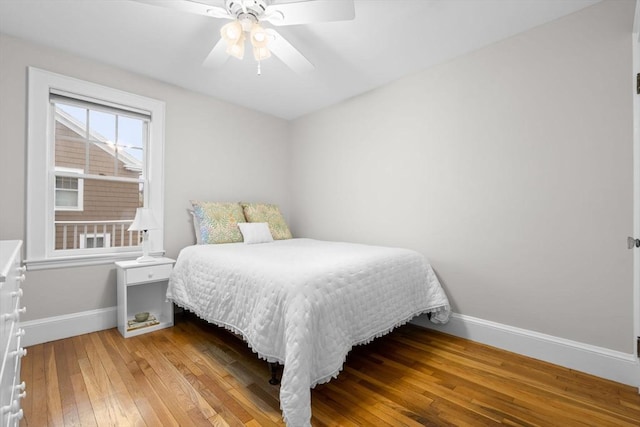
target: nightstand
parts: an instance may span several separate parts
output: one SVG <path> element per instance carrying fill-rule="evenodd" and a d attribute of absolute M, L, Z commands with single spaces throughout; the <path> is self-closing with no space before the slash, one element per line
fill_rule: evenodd
<path fill-rule="evenodd" d="M 139 263 L 135 260 L 116 262 L 117 270 L 117 324 L 119 332 L 126 338 L 173 326 L 174 322 L 173 311 L 173 304 L 166 301 L 166 295 L 168 282 L 175 260 L 168 258 L 157 258 L 152 262 Z M 135 321 L 134 316 L 143 312 L 148 312 L 150 316 L 146 321 Z"/>

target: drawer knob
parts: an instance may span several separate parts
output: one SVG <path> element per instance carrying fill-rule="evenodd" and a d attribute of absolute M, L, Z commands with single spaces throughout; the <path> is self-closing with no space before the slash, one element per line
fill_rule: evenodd
<path fill-rule="evenodd" d="M 23 290 L 21 289 L 19 289 L 16 291 L 11 292 L 11 296 L 16 297 L 22 297 L 23 295 Z"/>
<path fill-rule="evenodd" d="M 14 400 L 10 405 L 6 405 L 0 408 L 0 412 L 3 414 L 9 412 L 14 412 L 14 413 L 19 410 L 20 406 L 18 400 Z"/>
<path fill-rule="evenodd" d="M 26 279 L 26 278 L 25 274 L 21 274 L 18 278 L 18 279 L 20 282 L 24 282 Z"/>
<path fill-rule="evenodd" d="M 10 417 L 13 419 L 20 420 L 22 420 L 24 415 L 22 409 L 20 409 L 16 412 L 12 413 Z"/>
<path fill-rule="evenodd" d="M 26 388 L 26 384 L 23 380 L 23 382 L 15 386 L 15 389 L 18 391 L 24 391 Z"/>
<path fill-rule="evenodd" d="M 13 352 L 12 353 L 13 356 L 18 356 L 16 357 L 21 358 L 27 355 L 27 349 L 23 348 L 19 348 L 19 349 Z"/>
<path fill-rule="evenodd" d="M 148 274 L 148 278 L 153 278 L 153 274 L 154 276 L 153 272 L 149 272 Z"/>
<path fill-rule="evenodd" d="M 26 311 L 26 307 L 23 307 L 23 308 L 15 310 L 13 313 L 5 314 L 4 317 L 5 321 L 10 320 L 18 320 L 20 315 L 20 314 L 24 314 Z"/>
<path fill-rule="evenodd" d="M 21 337 L 25 335 L 25 330 L 23 328 L 19 328 L 18 331 L 17 331 L 15 336 L 17 337 Z"/>

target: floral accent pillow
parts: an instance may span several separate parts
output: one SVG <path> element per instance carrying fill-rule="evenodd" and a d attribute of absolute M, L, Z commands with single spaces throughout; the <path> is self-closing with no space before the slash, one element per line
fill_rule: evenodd
<path fill-rule="evenodd" d="M 268 223 L 271 234 L 274 240 L 292 239 L 292 235 L 282 214 L 280 211 L 278 206 L 274 204 L 254 203 L 241 203 L 244 213 L 247 222 L 264 222 Z"/>
<path fill-rule="evenodd" d="M 203 244 L 211 244 L 241 242 L 243 241 L 242 235 L 238 227 L 238 223 L 245 222 L 242 206 L 237 203 L 209 202 L 191 201 L 193 208 L 194 216 L 198 223 L 198 229 L 200 233 L 200 242 Z"/>

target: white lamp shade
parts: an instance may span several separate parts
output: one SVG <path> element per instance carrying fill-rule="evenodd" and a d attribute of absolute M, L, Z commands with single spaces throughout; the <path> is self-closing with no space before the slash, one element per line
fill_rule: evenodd
<path fill-rule="evenodd" d="M 226 41 L 228 45 L 231 45 L 237 43 L 243 34 L 243 29 L 241 24 L 237 21 L 232 21 L 222 27 L 220 32 L 222 38 Z"/>
<path fill-rule="evenodd" d="M 250 39 L 252 44 L 254 48 L 266 48 L 268 44 L 269 40 L 267 33 L 263 27 L 256 23 L 253 26 L 250 32 Z"/>
<path fill-rule="evenodd" d="M 235 57 L 239 59 L 243 59 L 245 49 L 244 44 L 245 46 L 245 39 L 244 34 L 237 42 L 233 44 L 229 44 L 226 50 L 227 54 L 228 54 Z"/>
<path fill-rule="evenodd" d="M 128 231 L 142 231 L 156 229 L 160 228 L 160 226 L 153 215 L 151 210 L 147 208 L 137 208 L 136 214 L 133 222 L 128 229 Z"/>
<path fill-rule="evenodd" d="M 242 25 L 239 21 L 233 21 L 221 27 L 221 37 L 227 44 L 226 53 L 239 59 L 242 59 L 244 55 L 244 49 L 245 37 Z"/>
<path fill-rule="evenodd" d="M 254 57 L 256 61 L 260 61 L 268 58 L 272 55 L 267 47 L 263 47 L 257 48 L 259 47 L 253 47 Z"/>

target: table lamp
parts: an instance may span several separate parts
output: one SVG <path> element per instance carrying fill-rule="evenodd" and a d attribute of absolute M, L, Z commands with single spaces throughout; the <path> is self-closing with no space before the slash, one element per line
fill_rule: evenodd
<path fill-rule="evenodd" d="M 128 231 L 142 231 L 143 235 L 143 240 L 142 244 L 143 248 L 143 255 L 135 260 L 140 263 L 147 262 L 152 262 L 156 259 L 149 255 L 148 240 L 148 230 L 156 229 L 160 228 L 160 226 L 154 217 L 150 209 L 146 208 L 137 208 L 134 220 L 128 229 Z"/>

